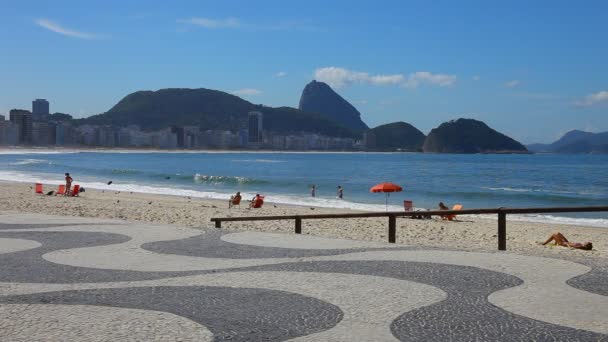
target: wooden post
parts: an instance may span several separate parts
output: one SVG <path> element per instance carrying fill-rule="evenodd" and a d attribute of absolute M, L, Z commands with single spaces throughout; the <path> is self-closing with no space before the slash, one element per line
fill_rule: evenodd
<path fill-rule="evenodd" d="M 388 236 L 388 242 L 391 243 L 395 243 L 396 241 L 396 219 L 395 215 L 389 215 L 389 219 Z"/>
<path fill-rule="evenodd" d="M 215 223 L 215 228 L 221 228 L 221 222 L 220 220 L 216 220 Z"/>
<path fill-rule="evenodd" d="M 499 209 L 498 216 L 498 231 L 497 235 L 498 239 L 498 250 L 502 251 L 506 250 L 506 213 Z"/>
<path fill-rule="evenodd" d="M 295 233 L 297 234 L 301 234 L 302 229 L 301 224 L 302 226 L 302 219 L 299 217 L 298 216 L 295 220 Z"/>

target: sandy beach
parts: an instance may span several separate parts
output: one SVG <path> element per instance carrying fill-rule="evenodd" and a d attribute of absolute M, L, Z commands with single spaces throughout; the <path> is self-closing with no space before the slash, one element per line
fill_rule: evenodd
<path fill-rule="evenodd" d="M 117 219 L 144 222 L 172 224 L 191 227 L 213 227 L 210 217 L 254 216 L 333 213 L 354 212 L 343 209 L 314 208 L 273 203 L 270 197 L 262 209 L 247 209 L 247 203 L 229 210 L 226 201 L 174 196 L 88 189 L 78 197 L 50 196 L 34 194 L 33 184 L 4 182 L 0 194 L 0 212 L 17 212 Z M 608 230 L 604 228 L 523 222 L 507 220 L 508 250 L 538 254 L 566 254 L 574 256 L 608 257 Z M 456 221 L 445 221 L 440 219 L 422 220 L 403 218 L 397 220 L 397 243 L 406 245 L 492 251 L 496 250 L 496 220 L 462 216 Z M 363 219 L 303 220 L 303 234 L 371 241 L 387 241 L 387 220 L 383 218 Z M 260 231 L 293 233 L 294 221 L 223 222 L 223 228 Z M 552 246 L 542 246 L 537 243 L 556 231 L 561 231 L 570 241 L 579 242 L 593 241 L 594 251 L 584 251 Z M 56 185 L 45 185 L 45 191 L 56 189 Z"/>

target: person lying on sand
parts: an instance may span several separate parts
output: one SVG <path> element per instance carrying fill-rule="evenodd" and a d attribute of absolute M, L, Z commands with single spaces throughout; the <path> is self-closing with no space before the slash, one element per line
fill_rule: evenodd
<path fill-rule="evenodd" d="M 553 241 L 555 245 L 577 249 L 588 250 L 592 250 L 593 246 L 591 242 L 579 243 L 569 242 L 565 236 L 559 232 L 556 232 L 549 237 L 542 245 L 546 245 Z"/>

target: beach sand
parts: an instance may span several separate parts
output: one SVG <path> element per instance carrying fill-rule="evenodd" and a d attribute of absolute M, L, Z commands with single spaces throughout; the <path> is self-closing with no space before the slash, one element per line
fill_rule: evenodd
<path fill-rule="evenodd" d="M 78 197 L 50 196 L 34 194 L 33 184 L 2 182 L 0 194 L 0 213 L 20 212 L 72 216 L 106 218 L 207 228 L 215 227 L 209 218 L 216 217 L 253 216 L 336 213 L 356 212 L 351 210 L 303 207 L 272 203 L 272 197 L 267 197 L 263 209 L 248 209 L 244 200 L 240 208 L 227 209 L 227 201 L 173 196 L 88 189 Z M 515 221 L 507 219 L 507 250 L 537 254 L 599 257 L 608 257 L 608 228 L 588 227 Z M 497 223 L 495 219 L 461 216 L 455 221 L 445 221 L 440 219 L 420 220 L 405 218 L 397 218 L 397 243 L 406 245 L 488 251 L 495 251 L 497 247 Z M 388 218 L 346 219 L 303 220 L 301 233 L 319 236 L 387 242 Z M 223 222 L 221 227 L 230 229 L 294 233 L 294 220 L 287 221 Z M 553 246 L 542 246 L 537 243 L 556 231 L 560 231 L 572 242 L 593 241 L 594 251 L 583 251 Z M 56 189 L 56 185 L 44 185 L 45 192 Z"/>

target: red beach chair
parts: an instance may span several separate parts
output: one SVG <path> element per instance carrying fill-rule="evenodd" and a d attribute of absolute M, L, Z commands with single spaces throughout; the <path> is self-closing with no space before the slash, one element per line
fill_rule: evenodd
<path fill-rule="evenodd" d="M 453 206 L 452 210 L 462 210 L 463 206 L 464 205 L 458 204 L 457 204 Z M 458 215 L 453 214 L 451 215 L 447 215 L 446 219 L 452 221 Z"/>
<path fill-rule="evenodd" d="M 404 200 L 404 210 L 407 212 L 409 212 L 413 210 L 413 201 L 409 200 Z"/>
<path fill-rule="evenodd" d="M 73 190 L 72 188 L 71 196 L 79 196 L 80 185 L 74 185 Z"/>
<path fill-rule="evenodd" d="M 58 189 L 56 194 L 59 195 L 64 195 L 65 193 L 65 185 L 63 184 L 58 186 Z"/>
<path fill-rule="evenodd" d="M 264 196 L 258 196 L 252 204 L 251 202 L 251 207 L 254 208 L 261 208 L 263 206 L 264 200 Z"/>
<path fill-rule="evenodd" d="M 35 193 L 39 194 L 43 194 L 43 185 L 40 183 L 35 183 Z"/>

